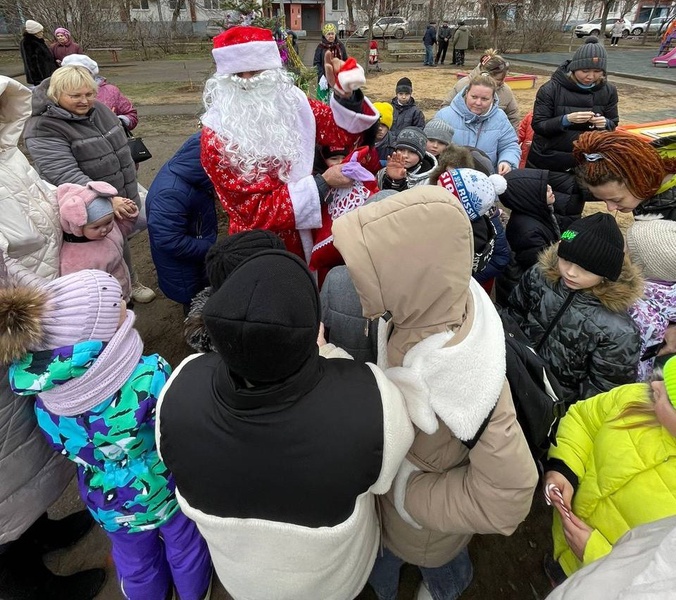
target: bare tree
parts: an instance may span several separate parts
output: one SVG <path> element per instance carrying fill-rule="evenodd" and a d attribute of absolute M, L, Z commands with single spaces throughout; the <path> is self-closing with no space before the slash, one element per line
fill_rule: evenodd
<path fill-rule="evenodd" d="M 26 19 L 36 20 L 44 25 L 47 31 L 52 30 L 57 27 L 66 27 L 71 31 L 73 38 L 84 47 L 100 45 L 108 30 L 108 22 L 120 20 L 120 5 L 109 0 L 23 0 L 19 3 L 14 0 L 0 0 L 0 12 L 8 22 L 21 23 Z"/>

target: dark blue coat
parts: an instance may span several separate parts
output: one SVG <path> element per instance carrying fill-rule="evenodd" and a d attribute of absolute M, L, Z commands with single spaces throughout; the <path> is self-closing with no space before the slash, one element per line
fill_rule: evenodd
<path fill-rule="evenodd" d="M 146 202 L 146 210 L 152 258 L 156 268 L 160 290 L 170 299 L 183 304 L 189 303 L 193 296 L 207 285 L 204 263 L 205 255 L 217 237 L 217 220 L 213 187 L 200 162 L 200 132 L 190 137 L 169 161 L 160 169 L 149 190 Z"/>

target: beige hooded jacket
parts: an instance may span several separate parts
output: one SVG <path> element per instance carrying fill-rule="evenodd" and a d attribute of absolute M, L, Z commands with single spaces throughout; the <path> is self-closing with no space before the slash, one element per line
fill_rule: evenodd
<path fill-rule="evenodd" d="M 396 383 L 404 395 L 411 419 L 416 426 L 416 437 L 389 493 L 382 498 L 383 536 L 385 545 L 408 563 L 437 568 L 452 560 L 469 542 L 474 533 L 511 534 L 528 513 L 538 474 L 515 414 L 505 375 L 505 341 L 500 319 L 488 296 L 471 277 L 473 246 L 471 225 L 460 203 L 451 193 L 437 186 L 421 186 L 389 197 L 386 201 L 367 205 L 336 220 L 333 226 L 334 242 L 345 260 L 367 318 L 377 318 L 389 311 L 392 316 L 386 327 L 391 329 L 386 352 L 379 350 L 379 364 L 386 354 L 387 376 Z M 379 334 L 385 329 L 382 319 Z"/>

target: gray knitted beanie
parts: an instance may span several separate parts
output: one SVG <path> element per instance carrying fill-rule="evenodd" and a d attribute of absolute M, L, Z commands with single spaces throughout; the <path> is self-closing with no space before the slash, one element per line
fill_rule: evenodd
<path fill-rule="evenodd" d="M 568 66 L 568 70 L 571 72 L 584 69 L 599 69 L 606 73 L 607 67 L 607 54 L 604 47 L 596 37 L 591 36 L 586 39 L 584 44 L 578 48 Z"/>
<path fill-rule="evenodd" d="M 454 131 L 453 127 L 441 119 L 433 119 L 427 123 L 424 128 L 424 132 L 428 140 L 437 140 L 445 144 L 450 145 L 452 142 Z"/>
<path fill-rule="evenodd" d="M 415 152 L 421 159 L 424 157 L 426 152 L 427 138 L 421 129 L 412 126 L 402 129 L 397 138 L 395 144 L 395 149 L 406 148 Z"/>

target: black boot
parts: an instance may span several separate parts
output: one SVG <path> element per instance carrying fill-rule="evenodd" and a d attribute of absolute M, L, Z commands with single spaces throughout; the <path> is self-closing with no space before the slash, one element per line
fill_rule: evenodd
<path fill-rule="evenodd" d="M 93 600 L 105 581 L 105 571 L 101 569 L 92 569 L 80 572 L 67 576 L 59 576 L 54 574 L 46 568 L 35 545 L 22 539 L 15 542 L 0 556 L 0 599 L 5 600 Z"/>
<path fill-rule="evenodd" d="M 88 510 L 82 510 L 59 520 L 50 520 L 45 513 L 27 530 L 23 537 L 28 541 L 32 541 L 43 554 L 54 550 L 66 548 L 73 545 L 89 532 L 94 524 L 94 520 Z"/>

